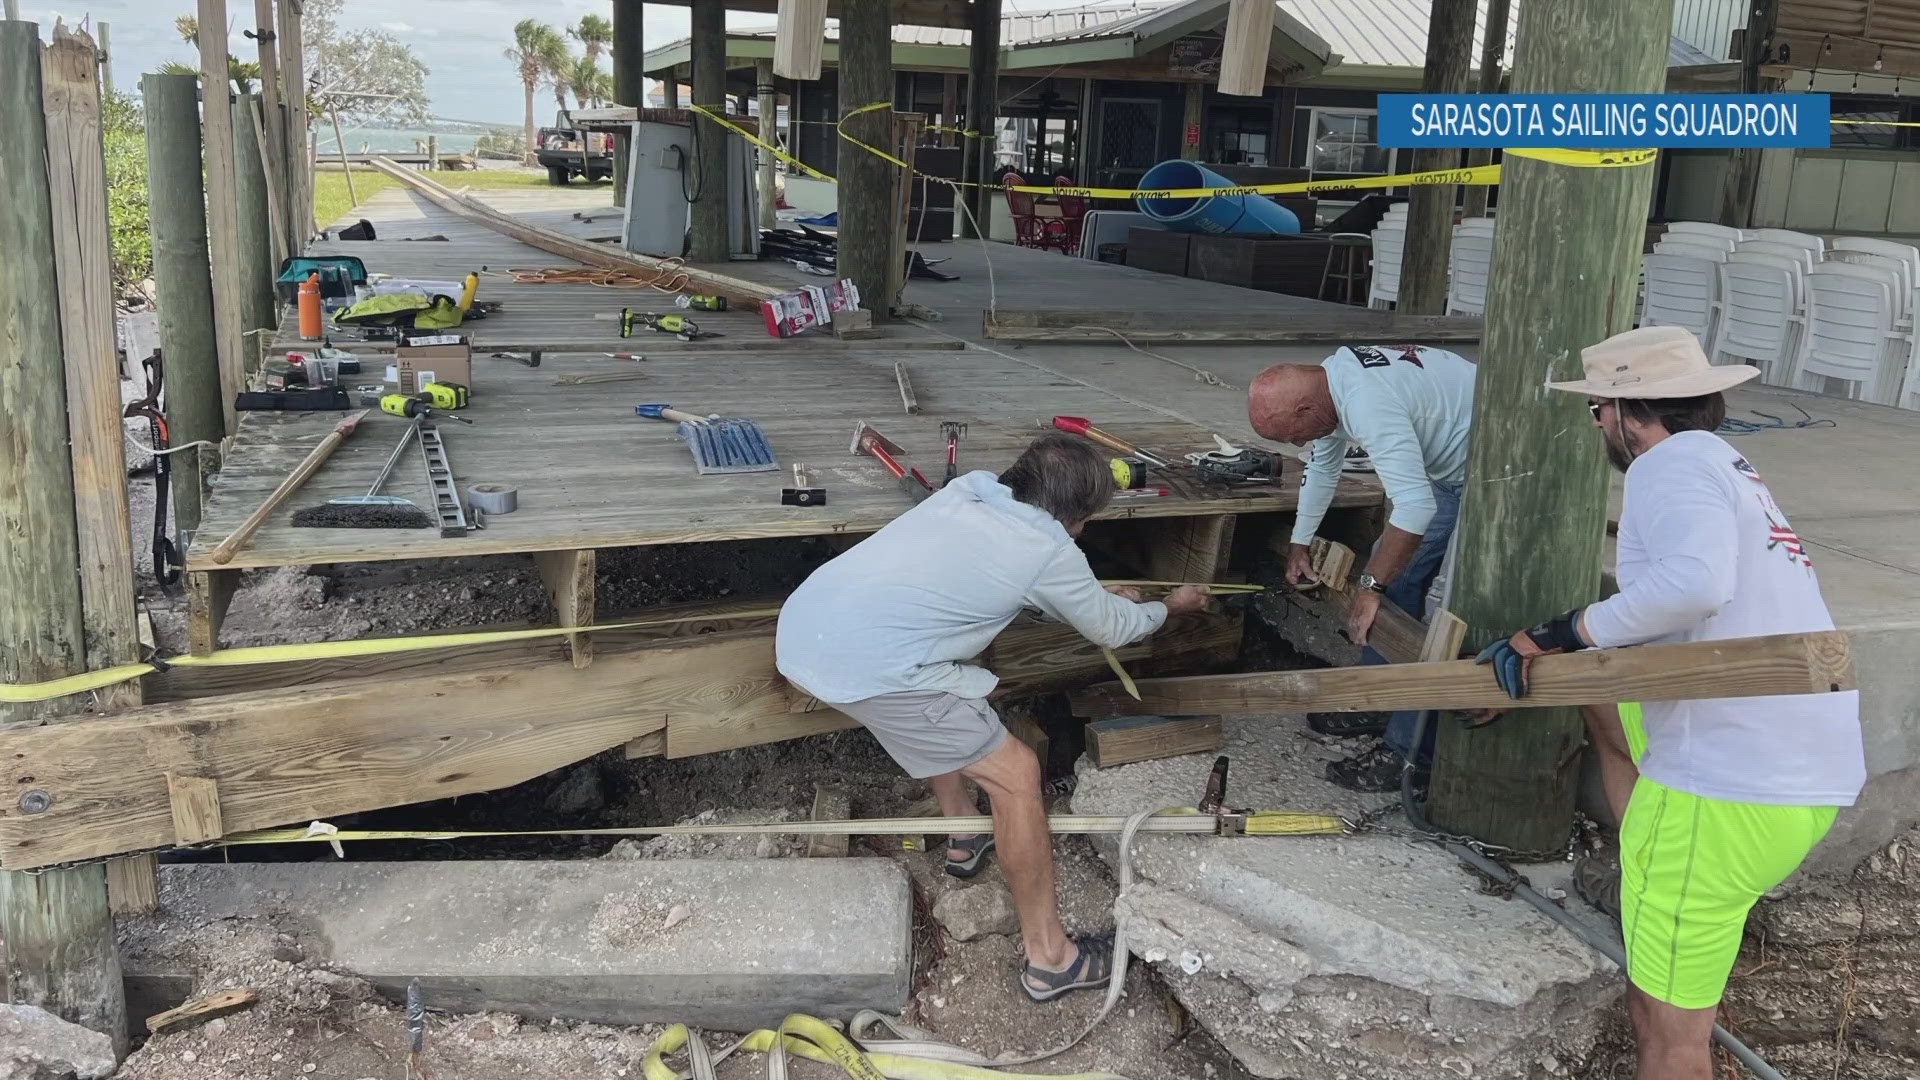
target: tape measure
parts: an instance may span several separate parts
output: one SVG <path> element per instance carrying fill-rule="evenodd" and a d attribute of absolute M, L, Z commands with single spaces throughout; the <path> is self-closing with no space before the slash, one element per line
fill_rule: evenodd
<path fill-rule="evenodd" d="M 1110 459 L 1110 468 L 1116 487 L 1122 490 L 1139 489 L 1145 487 L 1148 481 L 1149 467 L 1146 462 L 1138 459 L 1121 457 Z"/>

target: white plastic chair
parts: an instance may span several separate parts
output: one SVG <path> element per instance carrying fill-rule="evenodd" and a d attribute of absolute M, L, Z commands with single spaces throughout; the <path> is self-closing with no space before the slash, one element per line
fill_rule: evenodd
<path fill-rule="evenodd" d="M 1903 326 L 1909 322 L 1912 314 L 1907 301 L 1915 283 L 1913 267 L 1902 260 L 1859 249 L 1844 249 L 1837 246 L 1829 253 L 1828 261 L 1872 268 L 1892 276 L 1897 283 L 1893 296 L 1896 326 Z"/>
<path fill-rule="evenodd" d="M 1644 258 L 1644 295 L 1640 326 L 1680 326 L 1692 332 L 1706 348 L 1711 348 L 1718 295 L 1718 269 L 1723 260 L 1683 254 L 1657 252 Z"/>
<path fill-rule="evenodd" d="M 1446 314 L 1476 315 L 1485 311 L 1494 240 L 1490 219 L 1475 219 L 1488 221 L 1487 226 L 1457 227 L 1449 253 L 1449 281 Z"/>
<path fill-rule="evenodd" d="M 1402 262 L 1405 244 L 1405 227 L 1391 228 L 1384 224 L 1372 233 L 1372 271 L 1370 277 L 1368 307 L 1383 307 L 1397 304 Z"/>
<path fill-rule="evenodd" d="M 1797 259 L 1738 251 L 1718 267 L 1719 296 L 1711 359 L 1715 364 L 1750 361 L 1761 369 L 1763 381 L 1777 385 L 1785 382 L 1805 330 L 1805 268 Z"/>
<path fill-rule="evenodd" d="M 1747 235 L 1747 239 L 1802 247 L 1815 253 L 1815 262 L 1825 259 L 1826 243 L 1821 237 L 1811 234 L 1790 230 L 1766 228 L 1751 230 Z"/>
<path fill-rule="evenodd" d="M 1717 262 L 1723 261 L 1737 249 L 1733 242 L 1702 236 L 1685 235 L 1676 239 L 1664 239 L 1655 243 L 1653 253 L 1682 255 Z"/>
<path fill-rule="evenodd" d="M 1907 361 L 1900 391 L 1894 402 L 1898 407 L 1911 410 L 1920 410 L 1920 287 L 1916 287 L 1909 295 L 1908 309 L 1915 314 L 1914 324 L 1909 326 L 1904 336 Z"/>
<path fill-rule="evenodd" d="M 1806 277 L 1808 304 L 1804 342 L 1791 374 L 1791 385 L 1805 390 L 1824 391 L 1823 379 L 1830 378 L 1847 383 L 1847 397 L 1893 405 L 1903 386 L 1902 376 L 1912 332 L 1902 335 L 1895 330 L 1897 276 L 1875 267 L 1830 261 L 1817 265 Z"/>
<path fill-rule="evenodd" d="M 1489 217 L 1474 217 L 1463 219 L 1454 226 L 1456 235 L 1462 232 L 1473 234 L 1479 234 L 1492 235 L 1496 225 L 1496 219 Z"/>
<path fill-rule="evenodd" d="M 1714 223 L 1690 221 L 1676 221 L 1669 224 L 1663 239 L 1674 240 L 1684 237 L 1701 236 L 1732 242 L 1738 244 L 1746 235 L 1739 229 Z"/>
<path fill-rule="evenodd" d="M 1823 259 L 1824 251 L 1816 251 L 1800 245 L 1753 239 L 1742 242 L 1736 250 L 1736 254 L 1746 253 L 1759 254 L 1787 258 L 1796 262 L 1805 270 L 1810 270 Z"/>

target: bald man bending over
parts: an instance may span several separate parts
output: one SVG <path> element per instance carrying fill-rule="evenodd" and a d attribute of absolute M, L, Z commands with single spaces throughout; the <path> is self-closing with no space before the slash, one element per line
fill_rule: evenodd
<path fill-rule="evenodd" d="M 1357 345 L 1340 348 L 1319 365 L 1279 364 L 1262 371 L 1249 388 L 1249 417 L 1254 430 L 1265 439 L 1311 446 L 1285 573 L 1295 585 L 1313 581 L 1309 547 L 1332 500 L 1349 444 L 1365 447 L 1393 508 L 1388 525 L 1366 565 L 1349 612 L 1348 633 L 1363 646 L 1383 597 L 1417 618 L 1424 618 L 1425 597 L 1440 571 L 1454 530 L 1465 468 L 1476 368 L 1456 353 L 1418 345 Z M 1386 734 L 1385 746 L 1327 766 L 1328 779 L 1357 791 L 1392 791 L 1409 756 L 1418 713 L 1406 711 L 1383 724 L 1377 714 L 1330 714 L 1313 718 L 1316 729 L 1335 735 Z M 1428 765 L 1431 743 L 1418 749 L 1417 768 Z M 1367 648 L 1362 663 L 1384 663 L 1384 657 Z"/>

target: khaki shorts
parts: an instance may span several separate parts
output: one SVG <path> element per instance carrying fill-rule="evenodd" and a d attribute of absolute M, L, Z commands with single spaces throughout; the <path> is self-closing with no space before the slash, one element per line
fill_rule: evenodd
<path fill-rule="evenodd" d="M 958 771 L 975 764 L 1000 747 L 1009 734 L 991 706 L 982 699 L 965 698 L 943 692 L 924 691 L 888 694 L 833 706 L 869 729 L 894 760 L 912 777 L 921 779 Z"/>

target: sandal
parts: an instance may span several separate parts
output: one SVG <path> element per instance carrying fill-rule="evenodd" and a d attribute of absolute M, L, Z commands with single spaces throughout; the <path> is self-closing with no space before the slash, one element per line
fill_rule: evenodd
<path fill-rule="evenodd" d="M 1049 971 L 1028 963 L 1020 983 L 1023 990 L 1033 1002 L 1048 1002 L 1074 990 L 1106 987 L 1112 978 L 1114 941 L 1111 937 L 1089 937 L 1073 938 L 1078 950 L 1075 960 L 1063 971 Z"/>
<path fill-rule="evenodd" d="M 946 873 L 957 878 L 973 878 L 984 868 L 986 857 L 995 847 L 995 837 L 991 834 L 977 834 L 966 838 L 949 837 L 948 849 L 968 852 L 968 857 L 963 860 L 956 860 L 948 856 L 945 867 Z"/>

